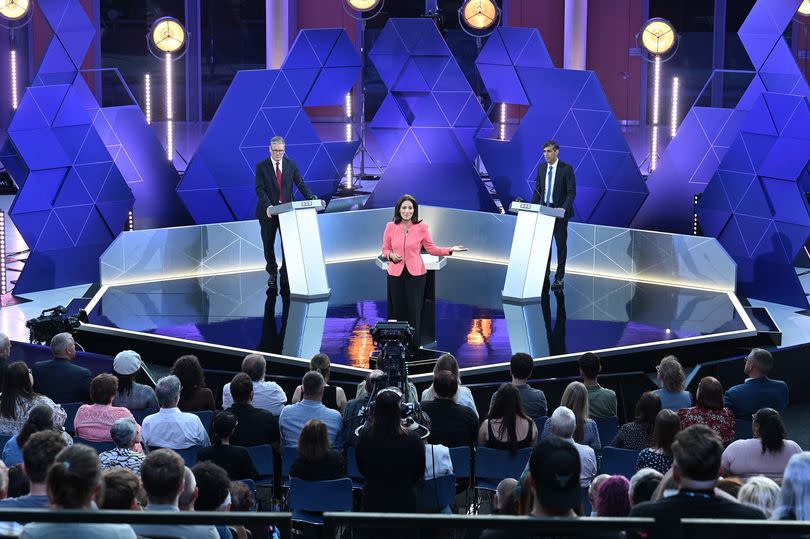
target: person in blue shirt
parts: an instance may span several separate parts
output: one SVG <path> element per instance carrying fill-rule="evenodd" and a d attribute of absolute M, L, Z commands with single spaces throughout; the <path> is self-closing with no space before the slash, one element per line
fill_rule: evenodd
<path fill-rule="evenodd" d="M 330 444 L 333 449 L 342 447 L 341 435 L 343 424 L 340 412 L 326 407 L 322 402 L 325 383 L 323 376 L 317 371 L 309 371 L 304 376 L 302 382 L 302 388 L 303 397 L 301 401 L 283 408 L 279 418 L 279 426 L 282 445 L 289 447 L 297 447 L 299 436 L 305 424 L 312 419 L 319 419 L 326 425 Z"/>
<path fill-rule="evenodd" d="M 787 384 L 783 381 L 770 379 L 768 375 L 773 368 L 774 360 L 770 352 L 760 348 L 755 348 L 747 355 L 744 367 L 744 372 L 748 377 L 744 383 L 732 387 L 727 390 L 724 397 L 725 406 L 731 410 L 736 419 L 750 420 L 753 414 L 762 408 L 771 408 L 782 414 L 789 404 L 789 393 Z"/>

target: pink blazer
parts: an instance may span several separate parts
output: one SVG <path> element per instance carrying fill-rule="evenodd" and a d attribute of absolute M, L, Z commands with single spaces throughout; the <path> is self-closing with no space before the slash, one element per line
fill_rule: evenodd
<path fill-rule="evenodd" d="M 386 226 L 383 239 L 383 255 L 386 259 L 392 252 L 404 258 L 398 263 L 388 262 L 388 274 L 392 276 L 400 276 L 405 265 L 411 275 L 416 276 L 425 274 L 426 270 L 420 255 L 422 247 L 430 254 L 436 256 L 446 256 L 451 254 L 450 248 L 436 247 L 432 239 L 426 223 L 410 224 L 406 235 L 404 223 L 396 224 L 390 221 Z"/>

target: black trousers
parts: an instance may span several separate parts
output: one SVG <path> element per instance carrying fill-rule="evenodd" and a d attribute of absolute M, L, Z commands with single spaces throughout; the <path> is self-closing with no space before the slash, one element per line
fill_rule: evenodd
<path fill-rule="evenodd" d="M 567 254 L 567 243 L 568 221 L 567 217 L 560 219 L 556 219 L 553 233 L 554 241 L 557 247 L 558 261 L 555 276 L 555 280 L 562 281 L 564 277 L 565 273 Z M 548 277 L 550 270 L 551 254 L 550 250 L 544 279 Z"/>
<path fill-rule="evenodd" d="M 260 219 L 260 229 L 266 263 L 266 270 L 271 276 L 275 276 L 276 272 L 278 271 L 278 267 L 275 255 L 274 246 L 276 235 L 279 228 L 279 218 L 276 216 L 271 219 Z M 286 264 L 282 268 L 282 279 L 286 280 Z M 284 250 L 283 241 L 281 242 L 282 252 L 282 257 Z"/>
<path fill-rule="evenodd" d="M 412 343 L 412 350 L 418 349 L 421 344 L 421 322 L 425 291 L 426 275 L 414 276 L 409 273 L 406 267 L 399 277 L 388 275 L 388 318 L 408 322 L 414 329 L 414 339 Z"/>

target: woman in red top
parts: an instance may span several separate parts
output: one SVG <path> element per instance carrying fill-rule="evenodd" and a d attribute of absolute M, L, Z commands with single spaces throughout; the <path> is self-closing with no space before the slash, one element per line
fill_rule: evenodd
<path fill-rule="evenodd" d="M 430 254 L 436 256 L 445 256 L 468 249 L 458 244 L 449 248 L 436 246 L 433 242 L 427 225 L 418 219 L 418 204 L 414 197 L 406 194 L 401 197 L 395 207 L 393 221 L 386 225 L 383 241 L 383 255 L 388 261 L 388 295 L 389 299 L 388 318 L 408 322 L 414 329 L 414 340 L 411 344 L 412 349 L 417 349 L 421 344 L 420 339 L 421 311 L 423 303 L 426 278 L 426 270 L 421 257 L 422 247 Z"/>
<path fill-rule="evenodd" d="M 724 407 L 723 392 L 722 384 L 715 377 L 704 377 L 699 384 L 696 396 L 696 406 L 680 409 L 678 413 L 681 423 L 681 428 L 685 429 L 693 424 L 704 424 L 716 432 L 721 439 L 725 447 L 735 440 L 735 423 L 733 415 L 729 409 Z"/>

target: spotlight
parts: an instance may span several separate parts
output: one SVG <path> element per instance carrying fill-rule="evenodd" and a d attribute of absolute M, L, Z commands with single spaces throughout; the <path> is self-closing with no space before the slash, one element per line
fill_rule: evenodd
<path fill-rule="evenodd" d="M 19 21 L 28 15 L 31 5 L 29 0 L 0 0 L 0 16 L 9 21 L 15 22 Z"/>
<path fill-rule="evenodd" d="M 671 23 L 665 19 L 659 18 L 655 18 L 647 21 L 642 28 L 640 35 L 642 47 L 651 55 L 660 56 L 674 51 L 677 43 L 677 35 Z"/>
<path fill-rule="evenodd" d="M 172 77 L 172 61 L 178 59 L 185 53 L 186 31 L 181 22 L 174 17 L 163 17 L 156 20 L 152 25 L 147 35 L 147 42 L 151 53 L 157 58 L 163 58 L 165 62 L 164 70 L 166 79 L 165 102 L 167 126 L 167 143 L 166 147 L 168 161 L 173 162 L 174 145 L 173 140 L 174 132 L 173 128 Z M 151 97 L 149 97 L 149 116 L 147 120 L 151 120 Z M 151 90 L 151 80 L 148 88 Z"/>
<path fill-rule="evenodd" d="M 803 0 L 799 7 L 797 11 L 797 13 L 803 16 L 810 16 L 810 0 Z"/>
<path fill-rule="evenodd" d="M 459 18 L 464 24 L 468 28 L 474 32 L 476 37 L 483 37 L 482 32 L 492 31 L 496 25 L 501 13 L 499 8 L 493 0 L 466 0 L 459 9 Z"/>
<path fill-rule="evenodd" d="M 167 53 L 176 53 L 184 46 L 186 39 L 186 33 L 182 24 L 176 19 L 172 17 L 163 17 L 154 21 L 149 33 L 152 45 L 159 51 Z"/>
<path fill-rule="evenodd" d="M 380 0 L 346 0 L 346 4 L 349 8 L 362 13 L 368 12 L 373 10 L 379 6 L 383 2 Z"/>

